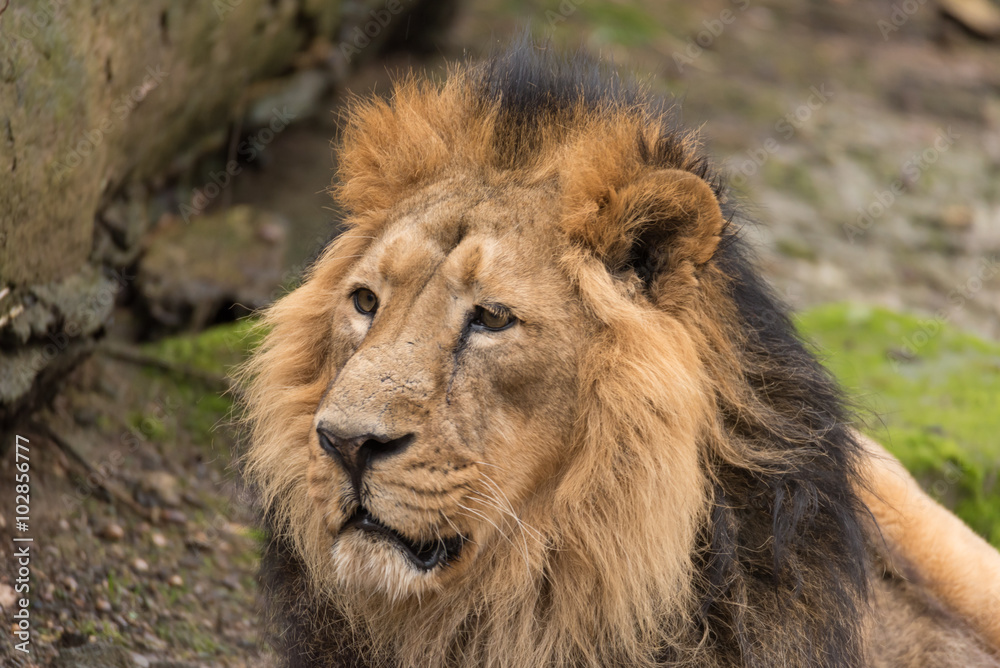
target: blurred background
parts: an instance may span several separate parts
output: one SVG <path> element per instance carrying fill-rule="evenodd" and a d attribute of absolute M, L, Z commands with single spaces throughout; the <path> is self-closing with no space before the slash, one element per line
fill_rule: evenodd
<path fill-rule="evenodd" d="M 803 332 L 856 401 L 859 424 L 901 458 L 930 492 L 1000 547 L 1000 5 L 994 0 L 710 0 L 698 3 L 592 0 L 434 2 L 430 0 L 91 0 L 0 0 L 0 481 L 0 606 L 5 626 L 15 621 L 13 536 L 33 536 L 31 654 L 0 642 L 0 664 L 16 666 L 266 666 L 267 652 L 258 645 L 255 572 L 259 538 L 235 481 L 229 371 L 255 345 L 246 317 L 292 288 L 313 255 L 337 231 L 337 210 L 326 192 L 337 166 L 331 146 L 345 98 L 387 91 L 392 74 L 416 68 L 442 77 L 447 61 L 483 56 L 527 29 L 562 51 L 584 50 L 679 103 L 684 123 L 700 130 L 709 151 L 754 220 L 744 231 L 757 244 L 763 271 L 795 310 Z M 30 523 L 14 524 L 15 437 L 27 438 L 31 454 Z"/>

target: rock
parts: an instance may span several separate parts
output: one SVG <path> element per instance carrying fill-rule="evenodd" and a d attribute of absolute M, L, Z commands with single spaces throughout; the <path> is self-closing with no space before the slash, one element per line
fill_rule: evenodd
<path fill-rule="evenodd" d="M 137 500 L 144 505 L 157 505 L 175 507 L 181 505 L 181 495 L 179 489 L 179 482 L 176 477 L 165 471 L 147 471 L 142 473 L 137 482 L 137 486 L 135 495 Z"/>
<path fill-rule="evenodd" d="M 183 512 L 173 509 L 167 509 L 162 512 L 162 519 L 167 522 L 180 525 L 186 524 L 187 518 Z"/>
<path fill-rule="evenodd" d="M 167 649 L 167 643 L 149 631 L 147 631 L 142 634 L 141 643 L 144 647 L 152 651 L 163 651 Z"/>
<path fill-rule="evenodd" d="M 196 508 L 203 509 L 206 507 L 204 502 L 200 499 L 198 495 L 192 491 L 187 490 L 182 493 L 181 497 L 184 502 L 185 503 Z"/>
<path fill-rule="evenodd" d="M 988 0 L 939 0 L 939 4 L 944 12 L 970 31 L 982 37 L 989 38 L 1000 37 L 1000 7 Z"/>
<path fill-rule="evenodd" d="M 59 381 L 79 358 L 93 346 L 93 338 L 103 327 L 111 312 L 120 285 L 114 278 L 89 265 L 66 279 L 29 287 L 14 287 L 0 303 L 0 396 L 0 425 L 13 419 L 23 407 L 31 405 L 51 382 Z M 3 193 L 3 182 L 0 182 L 0 200 Z M 6 445 L 0 441 L 0 454 Z"/>
<path fill-rule="evenodd" d="M 124 529 L 116 523 L 112 522 L 104 526 L 99 532 L 99 536 L 107 540 L 116 542 L 122 540 L 124 536 Z"/>
<path fill-rule="evenodd" d="M 98 597 L 95 601 L 94 606 L 97 611 L 102 612 L 110 612 L 112 609 L 111 603 L 107 599 Z"/>
<path fill-rule="evenodd" d="M 150 668 L 151 664 L 149 659 L 142 655 L 137 653 L 132 652 L 131 656 L 133 664 L 137 668 Z"/>
<path fill-rule="evenodd" d="M 61 649 L 52 664 L 52 668 L 131 668 L 135 665 L 129 652 L 125 648 L 99 643 L 92 643 L 73 647 L 65 647 Z"/>
<path fill-rule="evenodd" d="M 961 204 L 955 204 L 946 207 L 941 214 L 941 222 L 946 228 L 958 231 L 962 231 L 971 228 L 974 222 L 975 215 L 973 209 L 967 205 Z"/>
<path fill-rule="evenodd" d="M 78 589 L 78 584 L 76 580 L 71 576 L 65 576 L 60 579 L 60 583 L 63 587 L 66 592 L 70 594 L 75 594 Z"/>
<path fill-rule="evenodd" d="M 54 599 L 55 589 L 55 585 L 51 582 L 45 584 L 42 588 L 40 593 L 40 597 L 47 602 L 52 602 Z"/>
<path fill-rule="evenodd" d="M 269 304 L 282 280 L 285 250 L 284 233 L 287 223 L 281 217 L 244 206 L 237 206 L 217 214 L 193 215 L 189 220 L 167 216 L 152 236 L 150 249 L 140 264 L 138 286 L 148 315 L 161 326 L 169 330 L 184 328 L 199 329 L 209 324 L 234 303 L 253 310 Z"/>
<path fill-rule="evenodd" d="M 173 587 L 182 587 L 184 584 L 183 578 L 179 574 L 174 574 L 167 578 L 167 584 Z"/>
<path fill-rule="evenodd" d="M 185 540 L 185 545 L 190 548 L 201 551 L 211 551 L 213 547 L 207 535 L 204 531 L 196 531 Z"/>
<path fill-rule="evenodd" d="M 14 589 L 14 588 L 9 585 L 0 583 L 0 606 L 5 612 L 11 610 L 18 598 Z"/>
<path fill-rule="evenodd" d="M 140 573 L 144 573 L 149 571 L 149 565 L 144 559 L 140 558 L 135 558 L 132 562 L 132 567 L 135 571 Z"/>
<path fill-rule="evenodd" d="M 166 538 L 162 533 L 156 532 L 151 535 L 151 541 L 155 546 L 159 548 L 163 548 L 167 546 L 168 542 Z"/>

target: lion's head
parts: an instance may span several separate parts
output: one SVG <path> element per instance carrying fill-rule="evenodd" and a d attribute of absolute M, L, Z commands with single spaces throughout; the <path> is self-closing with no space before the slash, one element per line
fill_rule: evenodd
<path fill-rule="evenodd" d="M 348 213 L 343 232 L 320 256 L 302 285 L 267 311 L 267 340 L 248 366 L 247 409 L 252 430 L 245 471 L 258 488 L 273 539 L 269 552 L 272 594 L 288 618 L 284 652 L 326 665 L 363 646 L 367 662 L 412 665 L 651 665 L 664 660 L 710 665 L 762 653 L 762 637 L 812 665 L 831 665 L 859 652 L 857 602 L 863 595 L 862 535 L 851 485 L 854 449 L 833 384 L 798 342 L 783 310 L 757 278 L 730 219 L 735 215 L 693 136 L 676 130 L 668 110 L 620 83 L 523 48 L 486 66 L 456 68 L 443 84 L 410 77 L 397 84 L 390 98 L 355 102 L 342 141 L 337 197 Z M 812 613 L 788 616 L 792 606 L 808 606 Z"/>

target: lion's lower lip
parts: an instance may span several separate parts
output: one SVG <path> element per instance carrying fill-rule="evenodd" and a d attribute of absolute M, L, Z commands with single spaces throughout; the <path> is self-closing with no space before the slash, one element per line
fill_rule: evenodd
<path fill-rule="evenodd" d="M 425 543 L 417 543 L 407 539 L 397 532 L 382 523 L 363 507 L 359 507 L 343 526 L 343 531 L 351 528 L 379 535 L 387 539 L 396 546 L 411 562 L 417 568 L 424 571 L 429 571 L 438 566 L 443 565 L 458 555 L 464 542 L 461 536 L 457 536 Z"/>

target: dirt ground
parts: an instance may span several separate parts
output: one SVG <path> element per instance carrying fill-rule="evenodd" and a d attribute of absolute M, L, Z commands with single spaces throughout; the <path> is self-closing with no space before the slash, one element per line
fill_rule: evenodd
<path fill-rule="evenodd" d="M 431 57 L 394 54 L 358 73 L 348 88 L 357 93 L 385 91 L 389 72 L 414 66 L 439 70 L 446 59 L 481 54 L 529 25 L 559 48 L 581 48 L 615 62 L 658 92 L 678 98 L 685 123 L 701 128 L 712 155 L 733 175 L 733 193 L 760 224 L 747 224 L 746 232 L 758 241 L 764 271 L 796 308 L 844 300 L 910 311 L 998 340 L 1000 334 L 1000 43 L 975 39 L 928 2 L 900 15 L 891 2 L 713 0 L 696 4 L 638 2 L 477 0 L 465 4 L 447 43 Z M 241 326 L 227 326 L 195 338 L 146 345 L 115 339 L 71 374 L 57 400 L 20 433 L 31 441 L 32 654 L 24 656 L 6 636 L 0 642 L 0 664 L 15 666 L 246 666 L 267 664 L 266 652 L 259 647 L 255 580 L 257 539 L 248 505 L 239 492 L 232 457 L 238 441 L 230 420 L 227 369 L 241 359 L 251 341 Z M 335 231 L 336 212 L 324 191 L 336 168 L 329 141 L 336 135 L 340 94 L 322 103 L 331 110 L 279 134 L 254 169 L 244 170 L 213 206 L 245 205 L 280 214 L 290 222 L 285 277 L 293 281 L 315 249 Z M 6 635 L 15 583 L 13 499 L 14 449 L 0 463 L 0 597 Z"/>

